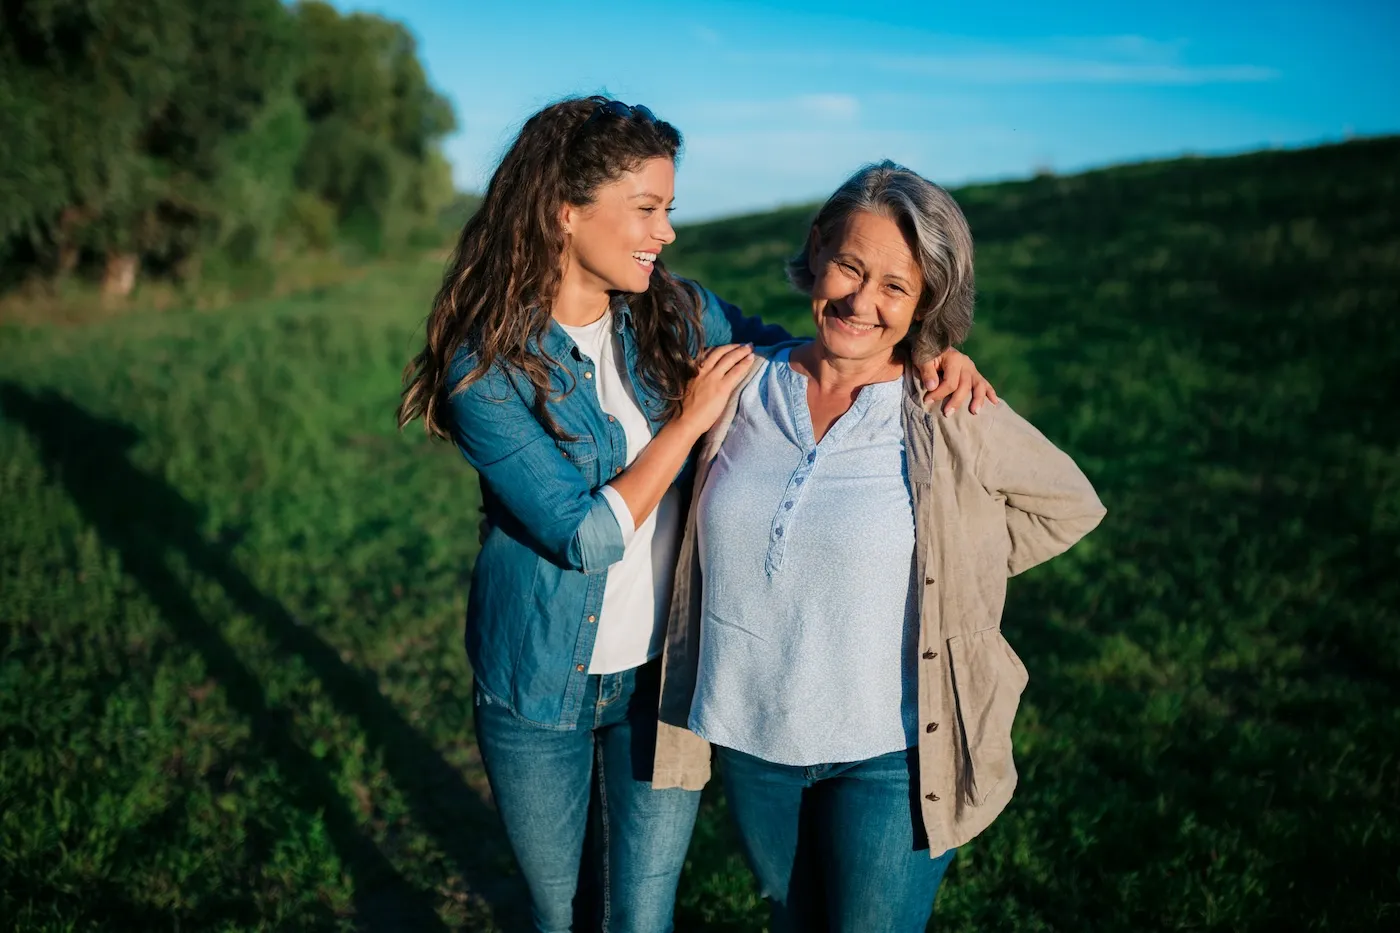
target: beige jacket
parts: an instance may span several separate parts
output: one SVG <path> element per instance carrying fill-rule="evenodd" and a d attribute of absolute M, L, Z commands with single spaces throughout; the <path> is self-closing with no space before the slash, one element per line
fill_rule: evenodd
<path fill-rule="evenodd" d="M 917 574 L 921 577 L 918 689 L 920 794 L 931 857 L 969 841 L 989 825 L 1010 800 L 1017 778 L 1012 756 L 1011 725 L 1029 674 L 999 630 L 1008 578 L 1061 553 L 1094 528 L 1106 513 L 1088 481 L 1074 463 L 1004 402 L 971 415 L 961 410 L 949 418 L 923 409 L 919 385 L 910 372 L 904 407 L 906 454 L 915 517 Z M 731 398 L 723 415 L 701 443 L 691 504 L 679 556 L 663 660 L 660 717 L 653 779 L 654 787 L 702 788 L 710 776 L 710 745 L 687 728 L 697 675 L 702 593 L 696 538 L 696 505 L 709 470 L 734 419 L 740 393 L 765 362 L 760 358 Z"/>

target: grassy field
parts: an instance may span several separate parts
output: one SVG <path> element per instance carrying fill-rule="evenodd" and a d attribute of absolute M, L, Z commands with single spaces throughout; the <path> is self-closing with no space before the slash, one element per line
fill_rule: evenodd
<path fill-rule="evenodd" d="M 1110 509 L 1105 524 L 1067 556 L 1014 581 L 1004 627 L 1032 673 L 1015 736 L 1023 782 L 1007 813 L 957 857 L 939 900 L 938 929 L 947 931 L 1384 930 L 1400 924 L 1400 385 L 1400 139 L 1306 151 L 1154 164 L 958 191 L 978 240 L 979 310 L 970 351 L 1009 401 L 1078 459 Z M 0 324 L 0 915 L 17 930 L 489 930 L 515 927 L 521 890 L 494 820 L 473 742 L 461 622 L 476 540 L 477 484 L 455 451 L 393 430 L 397 380 L 439 272 L 435 262 L 381 269 L 343 287 L 213 311 L 131 313 L 82 327 Z M 801 239 L 810 210 L 789 210 L 684 229 L 672 264 L 764 317 L 803 327 L 804 305 L 783 286 L 779 264 Z M 691 852 L 677 918 L 681 930 L 759 931 L 764 917 L 712 788 Z"/>

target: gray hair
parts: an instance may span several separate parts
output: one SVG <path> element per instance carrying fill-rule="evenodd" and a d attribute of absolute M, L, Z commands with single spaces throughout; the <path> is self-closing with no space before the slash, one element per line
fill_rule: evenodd
<path fill-rule="evenodd" d="M 888 160 L 864 166 L 842 184 L 820 209 L 801 251 L 787 263 L 788 280 L 797 290 L 810 295 L 816 276 L 810 265 L 814 231 L 827 243 L 851 215 L 864 210 L 894 219 L 910 242 L 925 285 L 918 305 L 923 321 L 906 339 L 915 362 L 921 362 L 965 340 L 971 328 L 974 297 L 973 240 L 962 211 L 947 191 L 897 163 Z"/>

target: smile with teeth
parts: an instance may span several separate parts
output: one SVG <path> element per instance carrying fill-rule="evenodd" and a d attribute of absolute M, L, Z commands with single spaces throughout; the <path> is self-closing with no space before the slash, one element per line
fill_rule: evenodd
<path fill-rule="evenodd" d="M 832 318 L 844 329 L 856 334 L 864 334 L 869 333 L 875 329 L 879 325 L 873 324 L 862 324 L 835 316 Z"/>
<path fill-rule="evenodd" d="M 638 251 L 632 254 L 633 258 L 639 263 L 648 268 L 651 268 L 657 257 L 657 253 Z"/>

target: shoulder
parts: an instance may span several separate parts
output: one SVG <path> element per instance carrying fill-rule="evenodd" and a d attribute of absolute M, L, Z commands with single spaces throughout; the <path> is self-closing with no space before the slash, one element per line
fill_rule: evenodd
<path fill-rule="evenodd" d="M 454 402 L 489 401 L 500 402 L 522 397 L 517 378 L 501 360 L 495 360 L 482 372 L 478 372 L 480 357 L 474 347 L 464 344 L 453 355 L 448 367 L 447 382 L 449 396 Z"/>
<path fill-rule="evenodd" d="M 785 361 L 791 351 L 812 342 L 811 338 L 797 338 L 770 345 L 755 347 L 754 352 L 756 357 L 766 362 L 771 362 L 780 357 Z"/>
<path fill-rule="evenodd" d="M 994 405 L 983 405 L 975 415 L 963 408 L 945 417 L 938 402 L 931 408 L 925 408 L 922 402 L 922 390 L 917 381 L 911 381 L 906 403 L 906 423 L 913 429 L 925 433 L 933 443 L 935 450 L 941 449 L 952 461 L 961 461 L 970 466 L 975 466 L 988 450 L 997 446 L 1009 427 L 1015 432 L 1014 424 L 1027 424 L 1005 399 Z"/>

